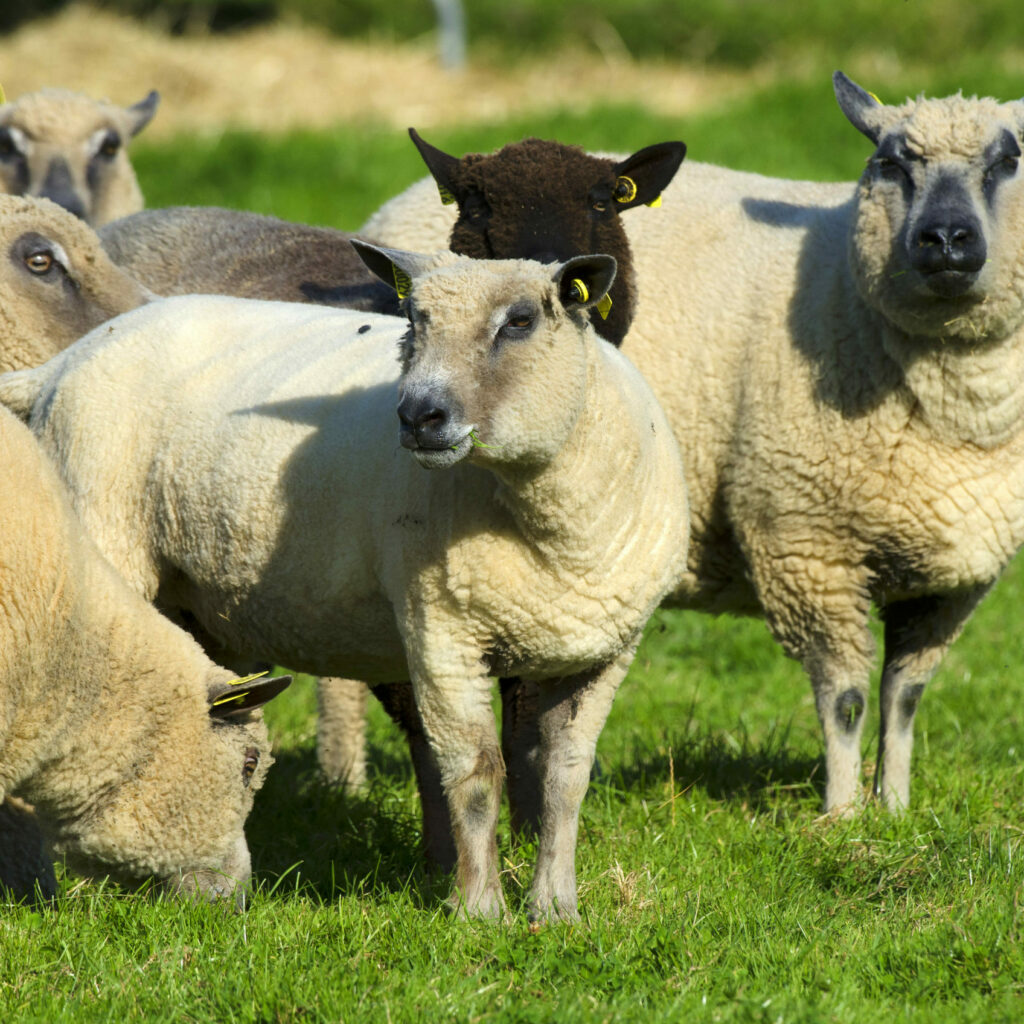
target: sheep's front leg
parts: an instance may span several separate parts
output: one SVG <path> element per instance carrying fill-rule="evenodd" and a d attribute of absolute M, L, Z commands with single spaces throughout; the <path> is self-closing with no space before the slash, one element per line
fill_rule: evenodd
<path fill-rule="evenodd" d="M 317 754 L 322 773 L 329 782 L 342 785 L 346 792 L 355 793 L 362 789 L 366 782 L 366 750 L 365 743 L 367 686 L 361 681 L 338 678 L 319 678 L 317 686 L 318 708 L 317 733 Z"/>
<path fill-rule="evenodd" d="M 531 921 L 559 919 L 569 921 L 578 920 L 575 856 L 580 807 L 588 786 L 597 741 L 611 707 L 614 696 L 631 663 L 634 651 L 630 649 L 602 669 L 571 677 L 540 681 L 538 688 L 542 809 L 536 868 L 529 896 L 529 917 Z"/>
<path fill-rule="evenodd" d="M 972 612 L 989 588 L 985 586 L 947 595 L 938 595 L 891 603 L 882 610 L 885 629 L 884 667 L 880 687 L 880 709 L 881 717 L 877 766 L 874 784 L 874 795 L 882 797 L 889 811 L 898 812 L 909 806 L 910 776 L 914 718 L 922 694 L 948 648 L 958 635 Z"/>
<path fill-rule="evenodd" d="M 455 880 L 450 903 L 459 916 L 494 918 L 504 915 L 505 904 L 499 880 L 496 832 L 504 778 L 504 769 L 491 702 L 491 682 L 477 653 L 475 660 L 469 652 L 458 653 L 451 645 L 446 651 L 408 652 L 416 704 L 437 765 L 449 809 L 456 854 Z M 447 629 L 443 635 L 451 643 Z"/>

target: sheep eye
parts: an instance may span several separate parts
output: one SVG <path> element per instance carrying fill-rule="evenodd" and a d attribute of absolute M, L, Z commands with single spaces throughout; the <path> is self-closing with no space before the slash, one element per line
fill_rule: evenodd
<path fill-rule="evenodd" d="M 592 207 L 595 211 L 602 212 L 606 211 L 608 207 L 607 203 L 603 201 L 594 202 Z"/>
<path fill-rule="evenodd" d="M 52 268 L 54 261 L 52 254 L 45 251 L 37 251 L 28 255 L 25 259 L 25 263 L 28 268 L 33 274 L 42 275 L 47 273 Z"/>
<path fill-rule="evenodd" d="M 114 157 L 119 151 L 121 144 L 121 138 L 115 133 L 108 133 L 104 138 L 98 150 L 99 154 L 105 157 L 110 158 Z"/>
<path fill-rule="evenodd" d="M 256 771 L 259 761 L 259 751 L 254 748 L 248 748 L 246 754 L 242 769 L 243 783 L 245 787 L 249 786 L 252 778 Z"/>
<path fill-rule="evenodd" d="M 533 322 L 533 317 L 525 315 L 510 317 L 506 325 L 516 330 L 524 330 L 530 327 Z"/>
<path fill-rule="evenodd" d="M 0 158 L 7 158 L 18 155 L 18 151 L 10 134 L 6 129 L 0 129 Z"/>

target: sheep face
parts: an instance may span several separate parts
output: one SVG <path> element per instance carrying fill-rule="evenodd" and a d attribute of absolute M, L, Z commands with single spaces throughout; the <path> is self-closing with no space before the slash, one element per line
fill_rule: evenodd
<path fill-rule="evenodd" d="M 973 98 L 918 99 L 896 107 L 884 105 L 838 72 L 834 78 L 838 102 L 849 120 L 877 145 L 859 184 L 851 245 L 852 272 L 865 299 L 899 328 L 911 335 L 972 343 L 1004 337 L 1024 321 L 1024 274 L 1021 269 L 1021 240 L 1024 236 L 1024 177 L 1019 170 L 1024 112 L 1024 104 Z"/>
<path fill-rule="evenodd" d="M 70 214 L 49 201 L 0 195 L 0 245 L 8 257 L 0 263 L 0 322 L 3 326 L 3 343 L 0 347 L 0 371 L 21 369 L 41 363 L 96 326 L 114 316 L 147 302 L 151 296 L 145 289 L 117 267 L 104 253 L 94 232 Z"/>
<path fill-rule="evenodd" d="M 158 95 L 155 91 L 128 109 L 65 91 L 44 89 L 0 106 L 0 189 L 7 193 L 48 198 L 95 227 L 143 208 L 143 199 L 125 150 L 126 143 L 148 123 L 157 108 Z"/>
<path fill-rule="evenodd" d="M 401 351 L 402 374 L 399 386 L 400 441 L 425 468 L 445 468 L 468 458 L 492 467 L 544 465 L 560 450 L 580 411 L 588 371 L 585 352 L 586 313 L 608 292 L 615 275 L 615 260 L 607 255 L 583 256 L 552 267 L 525 261 L 477 261 L 442 253 L 431 257 L 378 248 L 361 242 L 353 243 L 372 271 L 397 286 L 410 322 Z"/>
<path fill-rule="evenodd" d="M 616 258 L 619 268 L 610 306 L 595 307 L 591 319 L 598 334 L 617 345 L 622 341 L 632 320 L 636 299 L 629 245 L 618 215 L 636 206 L 654 202 L 673 177 L 685 154 L 685 144 L 673 141 L 648 147 L 620 162 L 590 155 L 577 147 L 533 138 L 514 143 L 491 155 L 471 154 L 459 160 L 429 145 L 412 128 L 409 133 L 438 184 L 443 199 L 457 203 L 459 214 L 450 238 L 451 251 L 479 259 L 527 259 L 550 264 L 588 253 L 607 253 Z"/>
<path fill-rule="evenodd" d="M 81 874 L 132 883 L 155 877 L 169 891 L 207 900 L 230 898 L 241 908 L 251 869 L 243 828 L 257 790 L 262 786 L 272 760 L 267 730 L 261 716 L 252 712 L 289 686 L 290 677 L 260 680 L 235 688 L 225 682 L 219 669 L 206 697 L 189 691 L 174 706 L 174 715 L 162 721 L 159 709 L 151 709 L 145 749 L 132 750 L 138 773 L 115 788 L 108 799 L 93 799 L 89 813 L 45 815 L 67 823 L 49 837 L 54 851 L 65 855 L 68 865 Z M 41 799 L 40 811 L 50 810 Z"/>

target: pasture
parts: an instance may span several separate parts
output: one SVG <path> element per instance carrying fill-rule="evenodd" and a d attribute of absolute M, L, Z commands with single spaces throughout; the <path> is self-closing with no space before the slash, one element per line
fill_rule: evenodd
<path fill-rule="evenodd" d="M 1019 1021 L 1024 1003 L 1024 847 L 1024 713 L 1022 705 L 1024 562 L 1020 556 L 968 624 L 924 696 L 917 718 L 911 811 L 898 820 L 871 806 L 852 822 L 818 821 L 822 786 L 821 740 L 809 685 L 796 664 L 785 659 L 760 622 L 661 610 L 654 617 L 599 743 L 597 770 L 583 808 L 577 862 L 583 923 L 530 932 L 520 909 L 534 851 L 510 846 L 504 824 L 500 847 L 512 920 L 502 925 L 452 922 L 440 908 L 448 885 L 425 874 L 418 853 L 419 808 L 409 762 L 397 732 L 375 704 L 370 717 L 370 784 L 364 796 L 347 797 L 321 784 L 316 773 L 314 684 L 303 677 L 268 711 L 277 760 L 248 825 L 256 886 L 247 914 L 238 916 L 67 877 L 55 908 L 0 907 L 0 1019 L 13 1022 L 185 1021 L 189 1022 L 450 1021 L 862 1021 L 867 1019 Z M 489 149 L 530 134 L 623 153 L 662 139 L 682 138 L 691 158 L 789 177 L 838 180 L 857 177 L 868 145 L 841 116 L 821 56 L 792 77 L 775 72 L 730 79 L 723 98 L 694 97 L 688 113 L 666 111 L 634 91 L 621 102 L 502 109 L 502 116 L 417 123 L 429 141 L 453 153 Z M 214 203 L 353 230 L 383 201 L 423 174 L 422 163 L 400 126 L 356 115 L 324 127 L 224 128 L 140 136 L 131 152 L 149 206 Z M 1024 61 L 975 54 L 930 73 L 866 58 L 848 71 L 889 102 L 922 91 L 991 94 L 1007 100 L 1024 93 Z M 867 770 L 872 767 L 878 713 L 871 707 L 865 733 Z"/>

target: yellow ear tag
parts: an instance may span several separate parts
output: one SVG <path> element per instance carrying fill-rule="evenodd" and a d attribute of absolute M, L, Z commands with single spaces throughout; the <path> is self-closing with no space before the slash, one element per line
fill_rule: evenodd
<path fill-rule="evenodd" d="M 408 294 L 411 289 L 411 278 L 395 264 L 392 264 L 396 291 L 399 299 L 404 299 Z"/>
<path fill-rule="evenodd" d="M 615 194 L 616 201 L 620 203 L 627 203 L 633 201 L 637 195 L 638 189 L 636 184 L 632 179 L 627 176 L 619 176 L 616 181 Z"/>
<path fill-rule="evenodd" d="M 219 698 L 211 703 L 211 707 L 216 707 L 225 704 L 243 700 L 244 698 L 248 696 L 250 691 L 243 691 L 241 692 L 231 692 Z M 267 669 L 232 681 L 229 684 L 234 687 L 244 685 L 269 674 Z"/>
<path fill-rule="evenodd" d="M 235 680 L 231 681 L 230 685 L 235 686 L 243 685 L 268 675 L 269 670 L 264 670 L 259 672 L 248 675 Z"/>
<path fill-rule="evenodd" d="M 659 195 L 645 205 L 652 208 L 660 207 L 662 204 L 662 197 L 659 193 Z"/>
<path fill-rule="evenodd" d="M 612 305 L 612 300 L 609 294 L 606 294 L 596 305 L 595 307 L 603 320 L 606 320 L 610 312 Z"/>
<path fill-rule="evenodd" d="M 580 279 L 573 279 L 570 286 L 570 295 L 577 300 L 581 304 L 587 302 L 589 298 L 589 292 L 584 282 Z"/>
<path fill-rule="evenodd" d="M 249 694 L 249 690 L 236 693 L 230 693 L 212 702 L 211 707 L 215 707 L 231 703 L 243 701 Z"/>
<path fill-rule="evenodd" d="M 872 97 L 879 105 L 882 105 L 882 102 L 878 96 L 874 92 L 868 91 L 868 95 Z"/>
<path fill-rule="evenodd" d="M 437 185 L 441 200 L 443 205 L 450 205 L 456 202 L 456 198 L 454 194 L 444 186 L 439 183 Z"/>

